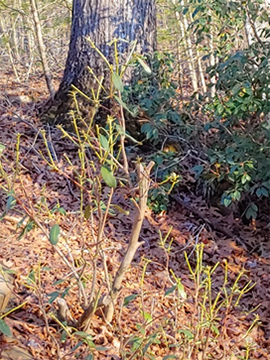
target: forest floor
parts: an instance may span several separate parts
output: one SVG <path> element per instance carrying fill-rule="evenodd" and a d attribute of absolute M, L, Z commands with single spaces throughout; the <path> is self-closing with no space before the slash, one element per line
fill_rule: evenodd
<path fill-rule="evenodd" d="M 63 339 L 63 329 L 55 318 L 55 302 L 47 301 L 58 291 L 59 295 L 66 292 L 66 299 L 73 317 L 77 318 L 83 311 L 79 305 L 78 290 L 69 268 L 62 261 L 40 229 L 29 221 L 27 233 L 25 226 L 27 220 L 17 204 L 0 222 L 0 265 L 15 272 L 13 297 L 5 313 L 10 309 L 16 309 L 3 318 L 12 332 L 12 336 L 0 335 L 0 359 L 91 359 L 91 352 L 95 359 L 227 359 L 270 359 L 270 248 L 269 229 L 259 224 L 245 225 L 231 215 L 221 215 L 218 209 L 206 206 L 202 198 L 186 194 L 189 198 L 189 207 L 177 199 L 177 194 L 172 198 L 168 212 L 157 216 L 148 210 L 144 221 L 141 239 L 144 243 L 137 252 L 131 267 L 126 274 L 121 293 L 116 305 L 115 316 L 111 325 L 105 323 L 102 312 L 96 312 L 91 321 L 91 341 L 87 341 L 83 334 L 72 334 Z M 91 262 L 92 224 L 78 215 L 80 207 L 80 191 L 70 180 L 50 168 L 46 162 L 46 149 L 39 131 L 42 127 L 37 118 L 33 99 L 46 100 L 43 79 L 32 78 L 28 86 L 18 84 L 14 79 L 3 76 L 0 80 L 0 143 L 5 146 L 0 159 L 8 177 L 0 179 L 0 212 L 5 211 L 7 200 L 4 189 L 9 181 L 21 204 L 34 211 L 37 219 L 46 229 L 56 222 L 61 226 L 62 236 L 58 246 L 80 265 L 82 261 L 87 264 Z M 105 231 L 105 248 L 107 267 L 114 275 L 124 254 L 130 235 L 135 209 L 124 188 L 117 188 L 112 202 L 128 212 L 110 215 Z M 53 129 L 50 136 L 60 164 L 65 153 L 74 163 L 78 162 L 76 147 L 68 140 L 62 137 L 59 129 Z M 200 290 L 192 278 L 184 254 L 188 256 L 192 269 L 196 268 L 198 244 L 204 244 L 203 265 Z M 20 167 L 15 178 L 17 134 L 21 134 L 19 163 Z M 250 280 L 255 286 L 237 301 L 240 291 Z M 207 269 L 219 263 L 212 276 L 211 284 L 206 285 Z M 161 245 L 160 238 L 167 235 L 171 246 L 170 251 Z M 220 292 L 219 304 L 227 297 L 229 303 L 214 307 L 213 301 Z M 99 263 L 98 284 L 103 285 L 104 270 Z M 91 274 L 85 272 L 86 290 L 91 284 Z M 67 213 L 52 211 L 58 205 Z M 227 277 L 226 283 L 227 295 L 223 285 L 225 273 Z M 173 286 L 178 280 L 178 294 Z M 105 190 L 103 196 L 107 196 L 109 190 Z"/>

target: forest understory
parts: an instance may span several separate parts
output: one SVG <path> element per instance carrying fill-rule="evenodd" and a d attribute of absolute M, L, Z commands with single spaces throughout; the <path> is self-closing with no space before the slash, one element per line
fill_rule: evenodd
<path fill-rule="evenodd" d="M 207 205 L 204 198 L 185 191 L 186 186 L 178 186 L 171 197 L 168 211 L 157 215 L 148 208 L 140 237 L 143 244 L 138 250 L 130 268 L 126 274 L 121 292 L 116 304 L 115 316 L 111 325 L 105 323 L 102 311 L 97 311 L 91 320 L 90 338 L 67 329 L 67 335 L 57 320 L 56 306 L 53 297 L 64 294 L 73 318 L 78 318 L 83 310 L 78 304 L 78 292 L 74 278 L 39 228 L 29 221 L 29 229 L 24 228 L 28 220 L 15 206 L 1 219 L 1 243 L 0 262 L 3 268 L 14 271 L 14 289 L 9 309 L 16 309 L 3 318 L 12 332 L 12 336 L 0 335 L 0 346 L 2 359 L 145 359 L 187 359 L 187 352 L 196 349 L 191 358 L 195 360 L 207 359 L 270 359 L 270 247 L 269 230 L 259 219 L 254 223 L 246 225 L 231 214 L 224 216 L 217 208 Z M 46 101 L 43 95 L 44 81 L 39 78 L 31 78 L 28 86 L 20 85 L 7 74 L 2 74 L 0 81 L 0 92 L 2 96 L 0 104 L 0 143 L 5 146 L 4 153 L 8 163 L 3 164 L 10 180 L 14 174 L 12 168 L 16 167 L 16 152 L 17 134 L 21 134 L 18 174 L 13 185 L 20 203 L 35 210 L 37 220 L 46 227 L 56 222 L 60 225 L 63 238 L 57 246 L 73 258 L 78 267 L 91 262 L 91 242 L 93 229 L 91 223 L 80 215 L 80 192 L 73 181 L 73 174 L 63 160 L 64 154 L 71 158 L 73 164 L 78 164 L 76 147 L 67 139 L 63 138 L 60 130 L 51 128 L 46 130 L 57 156 L 57 161 L 63 172 L 69 173 L 69 178 L 54 171 L 46 162 L 46 148 L 40 132 L 42 127 L 36 115 L 36 100 Z M 121 210 L 110 213 L 105 230 L 105 250 L 107 267 L 114 275 L 126 249 L 134 217 L 134 207 L 129 200 L 129 188 L 117 187 L 114 193 L 112 203 Z M 186 257 L 191 267 L 195 269 L 200 255 L 199 244 L 203 244 L 201 281 L 205 280 L 207 270 L 219 263 L 211 280 L 211 293 L 206 285 L 200 288 L 215 299 L 217 294 L 224 298 L 224 274 L 228 291 L 239 295 L 246 284 L 252 288 L 241 296 L 238 303 L 234 297 L 228 297 L 232 303 L 213 309 L 212 317 L 202 316 L 210 304 L 198 305 L 206 299 L 205 293 L 200 294 L 191 276 Z M 104 274 L 102 263 L 98 263 L 97 283 L 102 287 Z M 147 160 L 147 155 L 138 151 L 128 155 L 130 164 L 139 156 Z M 0 204 L 1 212 L 5 212 L 7 197 L 1 189 Z M 171 279 L 179 279 L 177 295 Z M 187 171 L 181 183 L 190 184 Z M 105 187 L 102 196 L 104 200 L 108 197 L 109 189 Z M 84 275 L 86 285 L 90 278 L 86 271 Z M 28 282 L 30 277 L 35 278 L 35 283 Z M 14 91 L 14 97 L 4 95 Z M 161 241 L 168 235 L 168 242 Z M 194 333 L 198 337 L 195 346 Z"/>

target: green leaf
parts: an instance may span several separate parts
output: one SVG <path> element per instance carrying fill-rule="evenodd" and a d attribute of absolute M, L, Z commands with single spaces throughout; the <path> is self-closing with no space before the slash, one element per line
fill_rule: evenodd
<path fill-rule="evenodd" d="M 120 77 L 117 73 L 113 72 L 112 75 L 112 79 L 113 83 L 117 90 L 120 90 L 118 91 L 123 92 L 124 88 L 122 81 Z"/>
<path fill-rule="evenodd" d="M 143 349 L 143 354 L 144 356 L 147 352 L 149 348 L 152 344 L 152 341 L 151 340 L 147 342 Z"/>
<path fill-rule="evenodd" d="M 150 139 L 153 133 L 153 127 L 150 123 L 146 123 L 142 125 L 141 130 L 142 132 L 146 134 L 147 139 Z"/>
<path fill-rule="evenodd" d="M 185 291 L 184 287 L 180 280 L 178 280 L 177 284 L 177 288 L 180 296 L 184 299 L 187 299 L 187 295 Z"/>
<path fill-rule="evenodd" d="M 35 225 L 35 223 L 31 220 L 28 221 L 28 222 L 21 232 L 18 238 L 18 240 L 21 240 L 23 236 L 33 229 Z"/>
<path fill-rule="evenodd" d="M 223 202 L 224 206 L 228 207 L 231 203 L 232 201 L 231 197 L 229 196 L 228 196 L 224 198 L 222 202 Z"/>
<path fill-rule="evenodd" d="M 211 329 L 216 335 L 219 335 L 220 333 L 218 328 L 214 325 L 213 326 L 212 324 Z"/>
<path fill-rule="evenodd" d="M 102 147 L 105 151 L 109 151 L 110 147 L 109 148 L 109 143 L 107 139 L 104 135 L 100 134 L 99 136 L 99 140 Z"/>
<path fill-rule="evenodd" d="M 28 216 L 24 216 L 17 224 L 16 228 L 17 226 L 17 230 L 18 229 L 22 226 L 27 217 Z"/>
<path fill-rule="evenodd" d="M 143 343 L 143 339 L 137 336 L 135 336 L 131 338 L 128 342 L 128 344 L 132 344 L 132 349 L 133 351 L 138 349 L 142 344 Z"/>
<path fill-rule="evenodd" d="M 150 314 L 146 312 L 142 312 L 142 314 L 145 320 L 150 322 L 151 320 L 152 322 L 152 318 L 151 314 Z"/>
<path fill-rule="evenodd" d="M 14 207 L 16 203 L 16 200 L 14 196 L 13 197 L 14 191 L 12 190 L 9 194 L 8 201 L 7 199 L 6 211 L 8 211 Z"/>
<path fill-rule="evenodd" d="M 80 347 L 83 343 L 83 341 L 79 341 L 71 350 L 71 354 L 73 352 Z"/>
<path fill-rule="evenodd" d="M 61 297 L 63 298 L 70 293 L 69 292 L 69 291 L 71 287 L 68 287 L 62 292 Z"/>
<path fill-rule="evenodd" d="M 182 333 L 187 339 L 192 340 L 194 338 L 194 334 L 188 330 L 182 330 L 182 328 L 179 332 L 180 334 Z"/>
<path fill-rule="evenodd" d="M 41 267 L 41 270 L 44 271 L 51 271 L 52 269 L 52 268 L 48 266 L 45 266 Z"/>
<path fill-rule="evenodd" d="M 242 177 L 241 180 L 242 184 L 244 184 L 252 179 L 251 178 L 246 172 Z"/>
<path fill-rule="evenodd" d="M 66 210 L 62 207 L 59 206 L 59 204 L 56 204 L 51 211 L 51 213 L 55 213 L 58 212 L 63 215 L 66 215 Z M 45 201 L 47 200 L 45 199 L 44 199 Z"/>
<path fill-rule="evenodd" d="M 238 94 L 242 87 L 242 84 L 237 84 L 233 86 L 232 90 L 232 94 L 234 95 Z"/>
<path fill-rule="evenodd" d="M 253 210 L 257 212 L 258 210 L 258 206 L 254 203 L 252 201 L 250 205 Z"/>
<path fill-rule="evenodd" d="M 191 171 L 195 174 L 195 178 L 198 179 L 200 175 L 201 175 L 204 170 L 204 166 L 202 165 L 195 165 L 197 166 L 192 167 Z"/>
<path fill-rule="evenodd" d="M 153 355 L 149 354 L 145 354 L 146 357 L 151 360 L 156 360 L 156 357 Z"/>
<path fill-rule="evenodd" d="M 96 347 L 95 343 L 91 340 L 87 339 L 84 340 L 84 341 L 87 345 L 88 347 L 93 348 L 95 349 Z"/>
<path fill-rule="evenodd" d="M 27 283 L 31 284 L 35 284 L 36 283 L 35 274 L 34 270 L 31 270 L 27 278 Z"/>
<path fill-rule="evenodd" d="M 62 207 L 60 207 L 56 210 L 62 215 L 66 215 L 67 214 L 65 209 Z"/>
<path fill-rule="evenodd" d="M 258 210 L 258 208 L 256 204 L 252 202 L 249 206 L 245 214 L 246 218 L 249 219 L 256 219 Z"/>
<path fill-rule="evenodd" d="M 115 208 L 118 212 L 122 214 L 129 215 L 129 211 L 127 211 L 120 207 L 119 205 L 115 204 L 111 204 L 111 207 Z"/>
<path fill-rule="evenodd" d="M 113 174 L 107 167 L 103 166 L 102 166 L 101 170 L 101 174 L 103 179 L 108 186 L 112 188 L 115 188 L 117 186 L 117 182 L 116 179 Z"/>
<path fill-rule="evenodd" d="M 64 330 L 61 335 L 60 340 L 60 342 L 65 342 L 67 338 L 67 332 Z"/>
<path fill-rule="evenodd" d="M 115 123 L 115 127 L 117 131 L 118 131 L 120 135 L 124 135 L 127 139 L 131 140 L 132 142 L 136 144 L 140 145 L 144 144 L 142 142 L 138 141 L 131 136 L 129 134 L 124 132 L 123 129 L 120 125 L 116 124 Z M 135 114 L 134 112 L 133 114 Z"/>
<path fill-rule="evenodd" d="M 174 292 L 176 288 L 176 286 L 175 286 L 168 288 L 165 292 L 165 296 L 166 296 Z"/>
<path fill-rule="evenodd" d="M 256 215 L 251 208 L 248 208 L 245 214 L 246 218 L 249 219 L 253 218 L 253 220 L 256 216 Z"/>
<path fill-rule="evenodd" d="M 175 355 L 166 355 L 167 356 L 163 357 L 163 360 L 173 359 L 177 359 L 177 356 Z"/>
<path fill-rule="evenodd" d="M 7 214 L 5 210 L 0 216 L 0 221 L 2 221 Z"/>
<path fill-rule="evenodd" d="M 183 9 L 183 15 L 186 15 L 188 13 L 189 9 L 190 8 L 186 7 Z M 192 15 L 193 15 L 193 14 L 192 13 Z"/>
<path fill-rule="evenodd" d="M 53 286 L 55 286 L 67 281 L 66 279 L 60 279 L 56 281 L 53 283 Z"/>
<path fill-rule="evenodd" d="M 53 292 L 47 295 L 49 299 L 48 302 L 50 304 L 52 304 L 55 299 L 59 296 L 60 296 L 60 292 L 58 291 L 54 291 L 56 292 Z"/>
<path fill-rule="evenodd" d="M 9 337 L 13 336 L 12 335 L 11 329 L 10 328 L 3 319 L 0 319 L 0 332 L 1 332 L 5 335 Z"/>
<path fill-rule="evenodd" d="M 0 145 L 0 157 L 5 149 L 5 144 L 4 146 L 1 142 Z"/>
<path fill-rule="evenodd" d="M 148 65 L 143 59 L 139 58 L 138 59 L 138 60 L 141 66 L 142 66 L 146 73 L 151 74 L 152 72 L 149 66 Z"/>
<path fill-rule="evenodd" d="M 217 107 L 217 113 L 220 115 L 223 113 L 224 109 L 223 105 L 221 104 L 220 103 Z"/>
<path fill-rule="evenodd" d="M 94 360 L 94 358 L 93 354 L 88 354 L 85 359 L 86 360 Z"/>
<path fill-rule="evenodd" d="M 257 197 L 261 197 L 262 193 L 261 187 L 260 189 L 259 187 L 256 191 L 256 195 Z"/>
<path fill-rule="evenodd" d="M 237 167 L 239 166 L 235 165 L 231 167 L 230 172 L 232 174 L 239 168 Z"/>
<path fill-rule="evenodd" d="M 98 351 L 107 351 L 110 349 L 107 347 L 99 346 L 95 346 L 95 350 Z"/>
<path fill-rule="evenodd" d="M 232 196 L 234 200 L 239 201 L 241 197 L 241 193 L 237 190 L 233 192 Z"/>
<path fill-rule="evenodd" d="M 81 331 L 77 331 L 73 334 L 76 335 L 77 335 L 83 338 L 88 338 L 93 339 L 93 337 L 89 334 L 85 332 Z"/>
<path fill-rule="evenodd" d="M 52 245 L 56 245 L 58 243 L 60 231 L 60 228 L 58 224 L 55 224 L 51 229 L 49 237 L 49 239 Z"/>
<path fill-rule="evenodd" d="M 262 186 L 269 190 L 270 192 L 270 181 L 264 181 L 262 184 Z M 270 175 L 270 172 L 269 173 Z"/>
<path fill-rule="evenodd" d="M 138 294 L 132 294 L 132 295 L 125 297 L 124 302 L 124 306 L 126 306 L 133 300 L 139 296 Z"/>
<path fill-rule="evenodd" d="M 136 117 L 137 114 L 132 111 L 128 108 L 127 104 L 123 102 L 123 100 L 119 98 L 119 97 L 115 95 L 114 97 L 121 106 L 129 112 L 132 116 L 132 117 Z"/>
<path fill-rule="evenodd" d="M 85 208 L 84 215 L 84 216 L 87 221 L 90 217 L 91 215 L 91 207 L 89 203 Z"/>

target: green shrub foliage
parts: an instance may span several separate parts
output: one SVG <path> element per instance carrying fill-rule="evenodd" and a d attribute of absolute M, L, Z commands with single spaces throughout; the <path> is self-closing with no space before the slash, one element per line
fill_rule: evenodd
<path fill-rule="evenodd" d="M 149 74 L 145 71 L 142 71 L 142 67 L 138 61 L 134 71 L 133 83 L 129 86 L 126 86 L 122 96 L 124 101 L 127 102 L 132 110 L 137 109 L 137 113 L 145 118 L 145 122 L 141 125 L 141 132 L 145 135 L 146 139 L 151 140 L 156 145 L 159 141 L 160 133 L 166 130 L 170 123 L 181 125 L 181 117 L 179 112 L 173 105 L 173 101 L 176 96 L 176 90 L 177 86 L 172 80 L 174 57 L 168 53 L 161 54 L 163 53 L 156 52 L 153 57 L 149 61 L 151 69 L 151 74 Z"/>
<path fill-rule="evenodd" d="M 175 140 L 189 142 L 198 147 L 200 153 L 204 152 L 207 160 L 204 164 L 199 163 L 194 167 L 197 180 L 202 179 L 206 183 L 211 184 L 213 193 L 221 195 L 220 202 L 226 206 L 240 202 L 245 204 L 242 215 L 249 219 L 255 219 L 262 203 L 270 196 L 270 67 L 269 62 L 270 48 L 264 44 L 257 43 L 246 50 L 242 50 L 227 56 L 215 68 L 209 69 L 209 77 L 215 76 L 217 80 L 215 97 L 207 100 L 203 100 L 202 106 L 203 116 L 207 120 L 204 124 L 193 116 L 189 118 L 185 115 L 191 108 L 190 103 L 182 112 L 177 105 L 177 94 L 173 80 L 173 57 L 168 54 L 163 54 L 156 53 L 151 62 L 152 74 L 148 74 L 135 67 L 135 81 L 130 87 L 125 87 L 124 96 L 127 103 L 145 114 L 147 121 L 142 124 L 141 131 L 147 140 L 149 140 L 160 150 L 162 143 L 166 137 Z M 153 202 L 154 211 L 166 210 L 168 205 L 168 197 L 164 195 L 164 191 L 157 188 L 152 191 L 150 198 Z M 181 175 L 181 165 L 179 161 L 175 166 L 165 166 L 166 171 L 162 172 L 162 164 L 159 168 L 158 180 L 162 182 L 173 172 Z M 179 155 L 179 153 L 171 153 L 171 161 Z M 162 152 L 163 163 L 166 157 Z"/>
<path fill-rule="evenodd" d="M 212 69 L 218 78 L 217 85 L 217 94 L 213 101 L 203 107 L 210 117 L 210 121 L 206 124 L 205 129 L 208 133 L 212 133 L 208 154 L 212 170 L 213 175 L 219 183 L 225 180 L 229 185 L 227 189 L 222 196 L 222 203 L 228 207 L 233 201 L 238 201 L 246 197 L 253 199 L 247 207 L 245 213 L 246 218 L 256 218 L 258 207 L 252 202 L 269 196 L 270 191 L 270 80 L 269 47 L 257 44 L 249 49 L 235 53 L 219 64 L 216 69 Z"/>

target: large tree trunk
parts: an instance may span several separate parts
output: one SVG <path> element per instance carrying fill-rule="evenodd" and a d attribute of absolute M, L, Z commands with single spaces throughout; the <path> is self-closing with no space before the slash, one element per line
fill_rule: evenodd
<path fill-rule="evenodd" d="M 110 76 L 108 67 L 100 55 L 91 45 L 88 39 L 89 37 L 97 48 L 103 53 L 110 63 L 114 63 L 114 47 L 109 44 L 114 39 L 122 39 L 127 42 L 118 41 L 118 52 L 122 54 L 122 60 L 123 62 L 131 42 L 137 41 L 136 51 L 142 53 L 152 53 L 156 48 L 156 13 L 155 0 L 73 0 L 73 7 L 72 22 L 70 46 L 63 78 L 58 91 L 55 96 L 51 110 L 51 118 L 58 123 L 66 124 L 68 120 L 66 114 L 73 107 L 70 95 L 71 84 L 87 95 L 91 95 L 91 90 L 96 84 L 95 77 L 105 76 L 105 87 L 106 85 L 106 80 Z M 92 69 L 95 76 L 91 75 L 88 66 Z"/>

